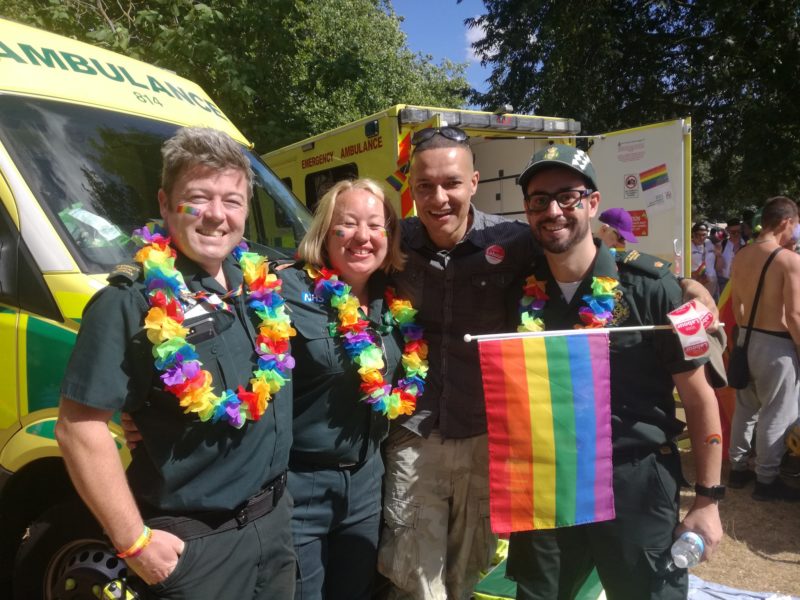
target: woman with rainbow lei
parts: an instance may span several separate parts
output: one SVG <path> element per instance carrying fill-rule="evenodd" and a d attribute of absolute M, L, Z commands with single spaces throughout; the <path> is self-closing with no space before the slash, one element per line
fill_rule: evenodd
<path fill-rule="evenodd" d="M 379 445 L 388 433 L 389 419 L 413 412 L 427 373 L 427 347 L 420 327 L 414 323 L 415 311 L 408 302 L 395 298 L 387 274 L 403 267 L 398 218 L 377 183 L 367 179 L 338 182 L 320 200 L 312 226 L 298 249 L 299 262 L 280 272 L 284 295 L 297 335 L 293 340 L 294 426 L 288 485 L 294 499 L 293 534 L 299 569 L 295 598 L 369 599 L 375 570 L 381 511 L 382 458 Z"/>

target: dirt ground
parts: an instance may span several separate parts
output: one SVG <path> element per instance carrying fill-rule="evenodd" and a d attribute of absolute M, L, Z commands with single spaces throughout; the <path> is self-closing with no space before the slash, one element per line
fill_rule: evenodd
<path fill-rule="evenodd" d="M 753 483 L 741 490 L 728 489 L 726 497 L 720 504 L 720 513 L 725 535 L 723 541 L 710 562 L 705 562 L 691 571 L 701 579 L 744 590 L 788 594 L 800 597 L 800 503 L 770 502 L 758 502 L 751 498 Z M 690 482 L 694 482 L 694 470 L 691 451 L 682 451 L 682 458 L 685 478 Z M 688 510 L 693 497 L 693 491 L 685 490 L 682 494 L 682 511 Z M 727 481 L 727 465 L 723 471 L 723 482 Z"/>

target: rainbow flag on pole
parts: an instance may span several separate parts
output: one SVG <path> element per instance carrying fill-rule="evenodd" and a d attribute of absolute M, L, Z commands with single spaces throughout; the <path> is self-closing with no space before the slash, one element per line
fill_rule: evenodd
<path fill-rule="evenodd" d="M 507 339 L 478 341 L 487 412 L 490 464 L 490 509 L 492 528 L 496 533 L 555 528 L 614 519 L 610 409 L 610 376 L 608 334 L 583 330 L 569 335 L 555 335 L 546 331 L 538 337 L 518 337 Z"/>

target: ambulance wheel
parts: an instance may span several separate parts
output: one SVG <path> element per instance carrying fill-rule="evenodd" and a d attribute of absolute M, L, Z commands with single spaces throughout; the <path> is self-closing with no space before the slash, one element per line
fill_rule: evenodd
<path fill-rule="evenodd" d="M 99 525 L 81 502 L 70 502 L 52 507 L 40 516 L 31 526 L 17 553 L 13 582 L 14 600 L 82 600 L 100 597 L 98 591 L 111 580 L 127 575 L 127 568 L 124 562 L 116 557 L 113 550 L 105 540 Z"/>

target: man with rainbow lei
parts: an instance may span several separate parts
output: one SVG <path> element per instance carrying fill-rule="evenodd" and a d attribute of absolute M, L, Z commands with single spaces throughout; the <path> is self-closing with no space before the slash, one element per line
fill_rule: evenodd
<path fill-rule="evenodd" d="M 162 146 L 162 184 L 158 197 L 164 228 L 151 224 L 134 232 L 138 269 L 126 264 L 110 275 L 110 284 L 88 303 L 64 382 L 56 434 L 75 487 L 133 573 L 148 587 L 148 597 L 195 599 L 248 598 L 292 598 L 296 570 L 290 528 L 290 498 L 284 493 L 292 431 L 290 337 L 295 334 L 286 312 L 279 280 L 269 271 L 266 258 L 248 250 L 242 239 L 252 188 L 253 171 L 239 145 L 226 134 L 211 129 L 184 128 Z M 106 424 L 115 412 L 129 411 L 142 436 L 126 474 Z"/>
<path fill-rule="evenodd" d="M 410 302 L 396 297 L 389 283 L 390 273 L 402 268 L 406 257 L 400 252 L 399 221 L 392 206 L 376 182 L 366 179 L 336 183 L 322 198 L 315 211 L 314 221 L 298 249 L 299 262 L 278 272 L 297 335 L 292 342 L 296 366 L 294 370 L 294 439 L 291 452 L 288 486 L 294 500 L 293 533 L 298 565 L 295 599 L 367 600 L 371 597 L 381 519 L 381 493 L 384 468 L 379 446 L 388 433 L 390 420 L 413 413 L 427 377 L 427 345 Z"/>
<path fill-rule="evenodd" d="M 687 598 L 687 575 L 684 569 L 668 570 L 669 553 L 674 537 L 689 529 L 705 537 L 705 559 L 709 558 L 723 536 L 717 503 L 725 489 L 720 484 L 721 451 L 719 415 L 716 400 L 705 374 L 706 359 L 685 360 L 677 336 L 670 331 L 625 331 L 610 335 L 612 446 L 616 519 L 610 521 L 565 528 L 514 533 L 511 537 L 507 573 L 517 581 L 517 598 L 527 600 L 573 597 L 595 566 L 609 600 L 642 598 L 669 599 Z M 600 203 L 596 174 L 587 153 L 570 146 L 552 145 L 534 154 L 520 178 L 529 225 L 546 258 L 537 262 L 525 282 L 517 322 L 520 331 L 668 324 L 667 313 L 682 303 L 680 287 L 664 262 L 637 252 L 611 252 L 600 240 L 592 238 L 589 224 Z M 696 497 L 683 522 L 679 523 L 679 490 L 683 475 L 673 439 L 683 430 L 684 424 L 676 419 L 673 389 L 676 385 L 685 409 L 696 469 Z"/>
<path fill-rule="evenodd" d="M 388 598 L 423 600 L 467 599 L 494 554 L 496 541 L 489 523 L 488 451 L 486 418 L 477 345 L 464 342 L 464 335 L 506 332 L 509 311 L 517 315 L 516 307 L 506 307 L 507 294 L 541 254 L 525 224 L 482 212 L 470 202 L 480 181 L 466 132 L 455 126 L 422 128 L 413 135 L 409 182 L 418 216 L 402 220 L 402 247 L 408 258 L 405 268 L 394 276 L 398 294 L 412 302 L 429 345 L 430 374 L 413 416 L 402 415 L 393 423 L 385 447 L 384 527 L 379 550 L 378 570 L 392 582 Z M 713 301 L 701 284 L 685 280 L 686 293 L 715 309 Z"/>

